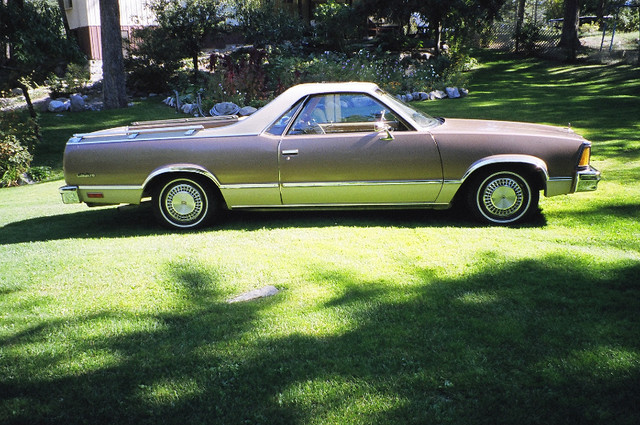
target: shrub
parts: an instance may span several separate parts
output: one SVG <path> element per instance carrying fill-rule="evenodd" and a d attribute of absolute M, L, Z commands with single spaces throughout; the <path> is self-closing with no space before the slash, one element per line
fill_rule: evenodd
<path fill-rule="evenodd" d="M 53 74 L 46 81 L 50 89 L 50 95 L 52 98 L 67 97 L 75 93 L 80 93 L 87 85 L 90 79 L 90 73 L 86 63 L 70 63 L 67 67 L 66 71 L 63 77 L 59 77 Z"/>
<path fill-rule="evenodd" d="M 181 61 L 183 54 L 180 53 L 180 42 L 171 37 L 168 31 L 161 27 L 147 27 L 134 30 L 133 35 L 133 41 L 128 47 L 128 56 L 125 60 L 125 69 L 128 73 L 127 84 L 132 91 L 161 93 L 166 91 L 175 79 L 178 71 L 182 65 Z"/>
<path fill-rule="evenodd" d="M 37 122 L 24 114 L 13 112 L 0 114 L 0 185 L 5 186 L 10 186 L 16 184 L 21 174 L 28 171 L 32 158 L 31 154 L 38 141 L 38 131 Z"/>
<path fill-rule="evenodd" d="M 301 45 L 305 36 L 309 31 L 309 26 L 301 19 L 292 19 L 291 15 L 282 9 L 277 9 L 268 4 L 264 4 L 257 7 L 245 6 L 241 11 L 238 16 L 241 28 L 245 36 L 246 41 L 258 47 L 263 47 L 269 45 L 282 45 L 286 43 L 297 46 Z"/>
<path fill-rule="evenodd" d="M 27 148 L 22 145 L 16 136 L 12 135 L 6 135 L 0 139 L 0 185 L 5 186 L 11 186 L 16 184 L 21 174 L 28 170 L 33 156 L 28 152 Z"/>
<path fill-rule="evenodd" d="M 268 74 L 274 78 L 281 75 L 280 85 L 286 88 L 292 85 L 303 82 L 342 81 L 367 81 L 376 82 L 384 89 L 392 93 L 405 93 L 409 91 L 427 91 L 436 87 L 441 76 L 438 72 L 434 61 L 409 60 L 400 61 L 397 55 L 375 55 L 365 51 L 361 51 L 352 56 L 331 52 L 325 52 L 319 55 L 312 55 L 307 58 L 292 58 L 270 61 Z"/>
<path fill-rule="evenodd" d="M 534 53 L 536 50 L 536 43 L 540 42 L 541 36 L 541 27 L 533 22 L 527 22 L 522 25 L 522 27 L 516 32 L 515 37 L 520 47 L 527 53 Z"/>
<path fill-rule="evenodd" d="M 636 32 L 638 30 L 640 18 L 637 8 L 631 7 L 621 7 L 618 14 L 616 16 L 616 24 L 617 30 L 622 31 Z"/>
<path fill-rule="evenodd" d="M 294 85 L 307 82 L 340 81 L 367 81 L 376 82 L 380 87 L 393 94 L 421 91 L 427 92 L 436 88 L 441 89 L 447 86 L 465 86 L 467 75 L 463 72 L 473 66 L 476 60 L 464 54 L 441 55 L 430 60 L 409 58 L 400 59 L 400 55 L 376 54 L 363 50 L 351 55 L 342 53 L 328 52 L 306 55 L 292 55 L 286 49 L 282 50 L 277 48 L 271 50 L 250 48 L 237 51 L 231 54 L 223 55 L 215 53 L 210 56 L 209 74 L 203 74 L 204 80 L 196 85 L 190 83 L 185 80 L 175 88 L 181 93 L 181 101 L 192 103 L 194 99 L 188 95 L 201 92 L 203 109 L 208 111 L 214 103 L 227 101 L 241 105 L 262 106 L 271 98 Z"/>
<path fill-rule="evenodd" d="M 237 96 L 243 99 L 243 103 L 247 104 L 256 101 L 264 100 L 268 96 L 267 81 L 267 77 L 264 66 L 267 61 L 267 51 L 263 49 L 250 48 L 237 50 L 233 53 L 221 56 L 215 54 L 211 55 L 209 69 L 212 71 L 218 71 L 218 80 L 222 77 L 221 81 L 213 81 L 221 88 L 225 94 L 232 96 Z"/>

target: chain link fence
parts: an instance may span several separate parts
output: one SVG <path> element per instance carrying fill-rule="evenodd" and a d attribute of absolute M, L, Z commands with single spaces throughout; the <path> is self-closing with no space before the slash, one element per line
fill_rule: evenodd
<path fill-rule="evenodd" d="M 595 25 L 581 25 L 580 42 L 582 47 L 578 53 L 580 58 L 606 63 L 615 62 L 638 63 L 638 53 L 640 49 L 640 34 L 636 32 L 624 32 L 614 31 L 611 26 L 600 29 Z M 524 53 L 547 57 L 566 57 L 566 52 L 558 48 L 561 35 L 561 23 L 556 22 L 542 25 L 524 24 L 517 42 L 517 50 Z M 487 48 L 511 52 L 516 52 L 516 24 L 507 22 L 496 22 L 483 36 L 483 46 Z"/>

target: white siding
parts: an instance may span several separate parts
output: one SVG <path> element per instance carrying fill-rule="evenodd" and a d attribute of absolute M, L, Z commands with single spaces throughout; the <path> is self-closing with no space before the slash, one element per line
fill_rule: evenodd
<path fill-rule="evenodd" d="M 148 0 L 120 0 L 120 4 L 121 26 L 142 26 L 155 25 L 156 23 L 154 16 L 147 6 Z"/>
<path fill-rule="evenodd" d="M 95 26 L 100 26 L 99 0 L 72 0 L 72 7 L 66 9 L 67 16 L 69 23 L 71 29 Z M 122 26 L 145 26 L 155 24 L 155 20 L 152 14 L 146 5 L 148 0 L 119 0 L 121 23 Z"/>

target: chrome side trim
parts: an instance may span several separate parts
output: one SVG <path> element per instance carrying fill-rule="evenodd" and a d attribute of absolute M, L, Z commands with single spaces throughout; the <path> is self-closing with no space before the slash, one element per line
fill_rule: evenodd
<path fill-rule="evenodd" d="M 263 183 L 261 184 L 235 184 L 221 185 L 218 187 L 222 190 L 247 189 L 271 189 L 280 187 L 278 183 Z"/>
<path fill-rule="evenodd" d="M 76 134 L 66 142 L 68 145 L 81 144 L 79 145 L 116 143 L 129 142 L 135 142 L 137 143 L 149 141 L 162 141 L 167 140 L 182 139 L 186 136 L 196 139 L 201 136 L 206 137 L 196 132 L 197 136 L 192 135 L 188 135 L 182 132 L 178 134 L 162 137 L 139 137 L 133 140 L 126 137 L 121 139 L 119 134 L 113 135 L 105 134 L 107 135 L 102 135 L 90 136 L 92 133 L 82 134 Z M 215 137 L 216 139 L 227 138 L 242 136 L 258 136 L 260 133 L 254 132 L 244 134 L 222 135 L 208 136 L 211 137 Z M 87 137 L 109 137 L 117 136 L 120 138 L 116 138 L 109 140 L 91 140 Z"/>
<path fill-rule="evenodd" d="M 400 185 L 409 185 L 422 184 L 431 185 L 435 184 L 439 185 L 443 184 L 442 180 L 415 180 L 410 181 L 361 181 L 339 182 L 310 182 L 282 183 L 282 187 L 287 188 L 298 188 L 321 187 L 338 187 L 361 186 L 377 186 Z"/>
<path fill-rule="evenodd" d="M 134 185 L 88 185 L 84 186 L 77 186 L 78 190 L 98 192 L 100 191 L 115 190 L 142 190 L 144 186 Z"/>
<path fill-rule="evenodd" d="M 415 208 L 420 209 L 424 208 L 435 209 L 445 209 L 450 207 L 450 203 L 428 202 L 421 202 L 419 203 L 370 203 L 348 204 L 333 203 L 329 204 L 295 204 L 273 205 L 234 205 L 234 209 L 270 210 L 286 209 L 307 210 L 321 210 L 344 209 L 396 209 Z"/>

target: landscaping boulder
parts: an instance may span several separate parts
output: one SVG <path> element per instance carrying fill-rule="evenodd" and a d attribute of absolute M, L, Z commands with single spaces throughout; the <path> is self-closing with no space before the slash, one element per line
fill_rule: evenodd
<path fill-rule="evenodd" d="M 210 112 L 210 115 L 215 116 L 236 115 L 239 112 L 240 108 L 239 106 L 231 102 L 222 102 L 214 105 L 209 112 Z"/>
<path fill-rule="evenodd" d="M 442 99 L 446 97 L 446 93 L 443 92 L 439 90 L 435 90 L 429 93 L 429 99 L 431 100 Z"/>
<path fill-rule="evenodd" d="M 73 112 L 79 112 L 85 110 L 86 104 L 85 100 L 82 96 L 78 94 L 75 94 L 70 97 L 70 110 Z"/>
<path fill-rule="evenodd" d="M 70 108 L 70 101 L 67 99 L 60 99 L 56 100 L 52 100 L 49 104 L 47 109 L 51 112 L 61 112 L 68 111 Z"/>
<path fill-rule="evenodd" d="M 459 90 L 455 87 L 448 87 L 444 90 L 446 90 L 447 96 L 451 99 L 453 99 L 461 97 Z"/>
<path fill-rule="evenodd" d="M 186 104 L 183 104 L 181 109 L 183 113 L 187 114 L 191 114 L 197 111 L 197 105 L 188 103 L 184 103 Z"/>

